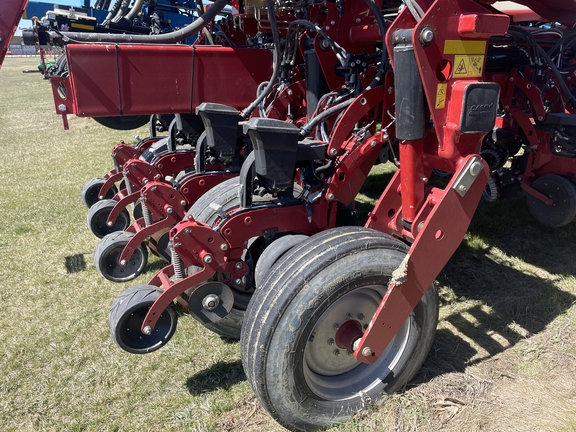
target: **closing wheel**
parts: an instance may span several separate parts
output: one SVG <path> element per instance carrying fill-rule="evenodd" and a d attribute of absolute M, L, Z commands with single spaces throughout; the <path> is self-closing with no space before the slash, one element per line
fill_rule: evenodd
<path fill-rule="evenodd" d="M 87 215 L 87 225 L 92 233 L 99 238 L 102 238 L 108 234 L 115 232 L 126 230 L 130 223 L 130 217 L 127 210 L 123 209 L 120 213 L 114 224 L 110 226 L 107 225 L 107 219 L 117 202 L 110 199 L 106 199 L 98 202 L 91 207 Z"/>
<path fill-rule="evenodd" d="M 566 178 L 552 174 L 548 174 L 537 178 L 530 186 L 551 199 L 553 204 L 547 205 L 532 195 L 528 195 L 527 202 L 529 210 L 535 219 L 542 224 L 551 227 L 561 227 L 571 222 L 576 216 L 576 185 Z"/>
<path fill-rule="evenodd" d="M 82 189 L 81 194 L 81 198 L 86 207 L 91 208 L 94 204 L 100 200 L 98 194 L 101 188 L 106 181 L 104 178 L 94 178 L 85 183 Z M 104 199 L 111 199 L 118 192 L 117 188 L 113 185 L 107 192 Z"/>
<path fill-rule="evenodd" d="M 287 252 L 294 247 L 308 238 L 308 236 L 302 235 L 286 235 L 275 240 L 266 248 L 260 257 L 255 267 L 254 278 L 255 286 L 259 287 L 273 265 Z"/>
<path fill-rule="evenodd" d="M 105 278 L 114 282 L 124 282 L 132 280 L 141 274 L 144 270 L 147 263 L 148 255 L 146 247 L 142 244 L 137 247 L 129 260 L 123 265 L 119 262 L 119 258 L 124 248 L 134 235 L 133 233 L 121 231 L 120 232 L 110 233 L 100 240 L 96 248 L 94 255 L 94 264 L 99 273 Z"/>
<path fill-rule="evenodd" d="M 169 234 L 170 228 L 167 227 L 151 235 L 149 241 L 148 245 L 152 253 L 158 256 L 164 260 L 169 263 L 171 262 L 171 251 L 169 245 Z"/>
<path fill-rule="evenodd" d="M 342 330 L 361 332 L 368 324 L 386 291 L 392 272 L 401 264 L 408 248 L 401 242 L 376 231 L 362 228 L 343 227 L 322 232 L 293 248 L 277 261 L 255 293 L 248 307 L 241 336 L 242 362 L 248 379 L 260 402 L 279 423 L 291 430 L 313 430 L 346 421 L 383 397 L 383 393 L 392 393 L 407 384 L 420 368 L 432 344 L 438 319 L 438 296 L 435 288 L 431 286 L 375 364 L 370 365 L 356 361 L 349 349 L 339 347 Z"/>
<path fill-rule="evenodd" d="M 140 354 L 148 353 L 159 349 L 171 339 L 177 327 L 177 314 L 172 304 L 162 312 L 153 331 L 148 335 L 141 333 L 141 326 L 150 307 L 163 291 L 156 287 L 148 285 L 139 285 L 127 289 L 116 298 L 110 310 L 109 317 L 109 328 L 112 339 L 118 346 L 129 353 Z"/>
<path fill-rule="evenodd" d="M 219 184 L 200 197 L 188 212 L 196 221 L 201 222 L 213 227 L 220 221 L 222 214 L 240 206 L 240 201 L 238 196 L 239 178 L 231 178 Z M 252 296 L 254 289 L 253 274 L 247 274 L 240 285 L 233 284 L 229 285 L 234 295 L 234 304 L 229 314 L 216 322 L 202 323 L 205 327 L 221 336 L 233 339 L 239 339 L 242 324 L 246 308 Z M 253 241 L 245 254 L 244 260 L 253 269 L 253 263 L 257 260 L 263 246 L 261 241 Z M 220 280 L 226 279 L 227 275 L 223 274 L 217 274 L 214 279 Z M 187 270 L 196 272 L 197 268 L 191 268 Z M 254 199 L 266 199 L 258 197 Z"/>

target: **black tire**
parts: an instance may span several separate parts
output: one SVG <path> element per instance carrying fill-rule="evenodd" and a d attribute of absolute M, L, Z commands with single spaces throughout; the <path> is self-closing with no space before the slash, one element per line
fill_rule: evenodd
<path fill-rule="evenodd" d="M 81 197 L 82 201 L 87 208 L 91 208 L 96 202 L 100 201 L 98 194 L 101 188 L 106 180 L 103 178 L 93 178 L 84 184 L 81 193 Z M 107 192 L 104 199 L 109 199 L 113 198 L 118 191 L 114 184 Z"/>
<path fill-rule="evenodd" d="M 559 227 L 569 224 L 576 216 L 576 185 L 566 178 L 553 174 L 548 174 L 540 177 L 531 183 L 531 187 L 552 199 L 553 203 L 549 206 L 531 195 L 527 195 L 527 202 L 529 210 L 534 218 L 540 223 L 546 226 L 553 227 Z"/>
<path fill-rule="evenodd" d="M 154 159 L 168 151 L 169 143 L 169 138 L 162 138 L 153 144 L 140 155 L 139 159 L 146 162 L 151 163 Z"/>
<path fill-rule="evenodd" d="M 119 263 L 119 258 L 124 248 L 134 235 L 133 233 L 122 231 L 108 234 L 99 241 L 94 254 L 94 263 L 97 270 L 104 278 L 114 282 L 126 282 L 134 279 L 142 273 L 147 265 L 148 258 L 148 254 L 146 246 L 141 244 L 135 249 L 128 263 L 123 266 Z"/>
<path fill-rule="evenodd" d="M 160 348 L 170 340 L 176 330 L 177 324 L 177 314 L 172 304 L 161 314 L 153 332 L 149 335 L 143 334 L 140 329 L 142 323 L 150 307 L 163 291 L 151 285 L 139 285 L 127 289 L 116 298 L 110 310 L 109 317 L 109 328 L 112 339 L 118 346 L 129 353 L 142 354 L 152 352 Z"/>
<path fill-rule="evenodd" d="M 130 216 L 127 210 L 123 209 L 112 226 L 108 226 L 106 223 L 108 217 L 117 202 L 110 199 L 106 199 L 97 202 L 91 207 L 87 215 L 87 224 L 90 230 L 96 237 L 101 238 L 113 232 L 123 231 L 127 229 L 130 223 Z"/>
<path fill-rule="evenodd" d="M 150 117 L 147 115 L 141 115 L 137 116 L 124 116 L 102 117 L 93 117 L 94 120 L 100 124 L 108 128 L 116 130 L 130 130 L 139 128 L 145 125 L 150 121 Z"/>
<path fill-rule="evenodd" d="M 275 240 L 266 248 L 259 258 L 254 271 L 254 281 L 257 288 L 261 286 L 264 279 L 274 264 L 287 252 L 294 247 L 309 238 L 305 235 L 286 235 Z"/>
<path fill-rule="evenodd" d="M 336 324 L 350 319 L 348 314 L 367 324 L 385 293 L 391 275 L 405 257 L 408 248 L 403 243 L 377 231 L 361 228 L 341 227 L 319 233 L 289 251 L 273 267 L 255 294 L 247 310 L 241 337 L 242 361 L 246 375 L 261 404 L 282 425 L 291 430 L 310 430 L 322 428 L 346 421 L 382 398 L 383 394 L 396 391 L 408 383 L 420 368 L 432 344 L 438 319 L 438 296 L 434 286 L 429 289 L 389 346 L 374 365 L 360 363 L 344 350 L 335 351 L 338 347 L 331 344 Z"/>
<path fill-rule="evenodd" d="M 239 202 L 238 198 L 239 178 L 231 178 L 219 184 L 204 194 L 195 202 L 187 213 L 193 216 L 196 221 L 206 223 L 210 225 L 218 219 L 222 209 L 224 211 Z M 219 335 L 228 338 L 237 340 L 240 339 L 240 332 L 245 312 L 245 308 L 235 305 L 227 316 L 215 323 L 202 323 L 206 328 Z M 246 294 L 234 291 L 235 297 L 240 296 L 246 297 Z M 195 271 L 197 268 L 189 268 L 189 272 Z M 217 210 L 218 206 L 222 206 L 221 210 Z M 209 205 L 214 202 L 216 205 Z"/>

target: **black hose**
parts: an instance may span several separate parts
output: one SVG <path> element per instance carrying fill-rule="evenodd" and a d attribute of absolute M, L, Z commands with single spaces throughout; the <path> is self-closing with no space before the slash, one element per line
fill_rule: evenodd
<path fill-rule="evenodd" d="M 249 117 L 252 112 L 269 93 L 274 86 L 278 78 L 280 70 L 281 54 L 280 36 L 279 36 L 276 18 L 274 10 L 274 0 L 267 0 L 268 18 L 270 23 L 274 46 L 274 54 L 273 71 L 272 76 L 266 87 L 249 106 L 244 109 L 240 114 L 240 118 L 245 119 Z"/>
<path fill-rule="evenodd" d="M 213 4 L 204 14 L 189 25 L 177 31 L 156 35 L 107 34 L 70 32 L 57 32 L 67 41 L 83 43 L 83 42 L 92 43 L 102 42 L 107 43 L 128 43 L 161 44 L 167 44 L 180 42 L 196 34 L 216 17 L 217 14 L 228 4 L 230 0 L 216 0 Z"/>
<path fill-rule="evenodd" d="M 376 5 L 373 0 L 366 0 L 366 2 L 373 14 L 374 14 L 380 30 L 382 42 L 382 52 L 381 61 L 375 77 L 363 93 L 379 85 L 384 75 L 386 66 L 388 62 L 388 54 L 386 48 L 385 42 L 386 26 L 383 18 L 381 12 Z M 311 132 L 321 121 L 339 111 L 348 107 L 355 99 L 349 99 L 324 111 L 320 114 L 316 116 L 301 128 L 300 136 L 304 137 L 308 136 Z"/>

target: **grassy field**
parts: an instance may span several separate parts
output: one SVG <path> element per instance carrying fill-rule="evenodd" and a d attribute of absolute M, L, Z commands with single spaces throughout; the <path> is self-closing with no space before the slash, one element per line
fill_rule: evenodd
<path fill-rule="evenodd" d="M 110 148 L 120 140 L 133 141 L 133 134 L 146 135 L 146 130 L 119 132 L 103 128 L 90 119 L 70 118 L 70 131 L 64 131 L 60 117 L 55 114 L 49 84 L 38 74 L 23 74 L 20 70 L 35 68 L 35 59 L 7 59 L 0 72 L 0 219 L 0 298 L 3 308 L 0 317 L 0 430 L 5 431 L 276 431 L 282 429 L 262 410 L 246 381 L 240 361 L 240 344 L 224 340 L 205 330 L 192 319 L 184 316 L 172 341 L 160 351 L 144 356 L 129 355 L 115 346 L 108 334 L 108 310 L 115 297 L 129 286 L 147 281 L 151 272 L 124 286 L 104 280 L 95 270 L 91 258 L 98 241 L 85 226 L 86 209 L 79 198 L 83 183 L 111 169 Z M 390 396 L 381 405 L 332 431 L 576 431 L 576 260 L 573 252 L 576 239 L 576 223 L 560 229 L 546 229 L 532 220 L 522 197 L 493 204 L 482 203 L 464 242 L 438 278 L 441 295 L 441 315 L 436 340 L 422 369 L 406 390 Z M 371 204 L 388 175 L 381 168 L 373 174 L 361 202 Z"/>

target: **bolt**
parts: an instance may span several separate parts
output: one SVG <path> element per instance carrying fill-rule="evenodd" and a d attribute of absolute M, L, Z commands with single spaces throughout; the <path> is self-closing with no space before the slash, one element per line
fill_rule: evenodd
<path fill-rule="evenodd" d="M 530 89 L 532 87 L 531 84 L 527 84 L 526 87 L 528 89 Z"/>
<path fill-rule="evenodd" d="M 166 210 L 167 213 L 169 214 L 173 213 L 173 209 L 172 207 L 168 207 Z"/>
<path fill-rule="evenodd" d="M 109 227 L 113 226 L 113 222 L 109 221 L 111 222 L 107 222 L 107 226 L 111 226 Z"/>
<path fill-rule="evenodd" d="M 421 180 L 424 182 L 427 182 L 428 180 L 428 178 L 424 176 L 424 178 L 423 176 Z"/>
<path fill-rule="evenodd" d="M 66 110 L 66 105 L 62 104 L 61 103 L 58 107 L 58 110 L 61 112 L 65 112 Z"/>
<path fill-rule="evenodd" d="M 333 329 L 337 331 L 338 329 L 339 331 L 340 326 L 339 328 L 339 324 L 334 324 L 333 327 Z"/>
<path fill-rule="evenodd" d="M 346 350 L 346 354 L 350 356 L 351 355 L 353 354 L 352 351 L 348 350 Z"/>
<path fill-rule="evenodd" d="M 335 349 L 334 351 L 334 355 L 337 356 L 341 355 L 340 354 L 340 350 L 339 349 Z"/>
<path fill-rule="evenodd" d="M 462 192 L 466 192 L 468 188 L 464 185 L 460 185 L 458 189 Z"/>
<path fill-rule="evenodd" d="M 330 30 L 330 26 L 326 26 L 325 29 L 327 31 L 329 31 Z"/>
<path fill-rule="evenodd" d="M 143 332 L 144 334 L 149 335 L 152 333 L 152 328 L 150 326 L 146 326 L 145 328 L 144 326 Z"/>
<path fill-rule="evenodd" d="M 156 174 L 154 177 L 155 180 L 159 180 L 161 179 L 161 175 L 160 174 Z"/>
<path fill-rule="evenodd" d="M 208 310 L 212 310 L 216 308 L 219 304 L 220 300 L 218 296 L 214 294 L 209 294 L 203 299 L 202 304 L 203 308 Z"/>
<path fill-rule="evenodd" d="M 364 316 L 362 313 L 358 313 L 360 314 L 357 314 L 357 318 L 360 320 L 364 320 L 365 317 Z"/>
<path fill-rule="evenodd" d="M 349 312 L 346 316 L 346 320 L 351 320 L 353 318 L 351 314 Z"/>
<path fill-rule="evenodd" d="M 362 355 L 366 357 L 371 356 L 372 354 L 372 352 L 370 348 L 368 347 L 366 347 L 362 349 Z"/>
<path fill-rule="evenodd" d="M 183 207 L 184 206 L 187 204 L 187 201 L 185 200 L 181 200 L 180 203 Z"/>
<path fill-rule="evenodd" d="M 375 140 L 373 140 L 370 142 L 370 146 L 372 147 L 376 147 L 377 143 Z"/>
<path fill-rule="evenodd" d="M 333 193 L 329 193 L 327 196 L 327 199 L 330 201 L 334 200 L 335 197 Z"/>
<path fill-rule="evenodd" d="M 127 261 L 125 260 L 121 260 L 120 263 L 121 266 L 125 266 L 127 265 Z"/>
<path fill-rule="evenodd" d="M 360 23 L 361 21 L 361 19 L 360 18 L 356 18 L 356 23 Z"/>
<path fill-rule="evenodd" d="M 240 285 L 242 284 L 242 280 L 240 278 L 236 278 L 235 280 L 235 284 Z"/>
<path fill-rule="evenodd" d="M 330 156 L 335 156 L 337 154 L 337 150 L 335 148 L 331 148 L 329 152 Z"/>
<path fill-rule="evenodd" d="M 387 92 L 388 90 L 388 94 L 392 94 L 394 91 L 393 87 L 391 85 L 389 88 L 388 86 Z"/>
<path fill-rule="evenodd" d="M 418 231 L 421 231 L 424 225 L 424 221 L 421 221 L 418 225 L 417 227 Z"/>
<path fill-rule="evenodd" d="M 483 168 L 483 164 L 481 162 L 477 161 L 476 161 L 471 165 L 470 170 L 470 174 L 474 177 L 475 177 L 481 172 Z"/>
<path fill-rule="evenodd" d="M 515 79 L 514 77 L 510 77 L 510 79 L 509 80 L 513 82 Z"/>
<path fill-rule="evenodd" d="M 538 120 L 541 121 L 545 120 L 544 119 L 544 117 L 542 116 L 538 116 Z"/>
<path fill-rule="evenodd" d="M 356 351 L 358 348 L 361 338 L 358 338 L 353 342 L 352 347 L 353 351 Z"/>
<path fill-rule="evenodd" d="M 242 264 L 241 262 L 237 262 L 235 265 L 235 266 L 237 269 L 241 269 L 242 268 Z"/>
<path fill-rule="evenodd" d="M 331 25 L 335 25 L 335 21 L 333 19 L 330 23 Z"/>
<path fill-rule="evenodd" d="M 509 104 L 508 106 L 507 104 L 505 107 L 505 110 L 509 110 L 510 108 Z"/>
<path fill-rule="evenodd" d="M 427 45 L 431 43 L 433 41 L 434 37 L 434 32 L 429 28 L 424 28 L 420 34 L 420 41 L 423 45 Z"/>
<path fill-rule="evenodd" d="M 289 89 L 287 92 L 288 95 L 291 96 L 293 95 L 293 90 Z"/>
<path fill-rule="evenodd" d="M 212 256 L 208 254 L 204 256 L 203 261 L 208 264 L 210 264 L 213 260 Z"/>
<path fill-rule="evenodd" d="M 334 339 L 330 338 L 329 340 L 328 338 L 328 343 L 329 345 L 333 345 L 334 343 Z"/>
<path fill-rule="evenodd" d="M 186 235 L 190 235 L 191 231 L 191 229 L 190 228 L 186 228 L 185 230 L 184 228 L 184 234 Z"/>
<path fill-rule="evenodd" d="M 365 324 L 363 327 L 364 330 L 367 330 L 368 328 L 368 324 Z"/>
<path fill-rule="evenodd" d="M 226 243 L 222 243 L 220 246 L 220 248 L 222 251 L 226 251 L 228 249 L 228 245 Z"/>

